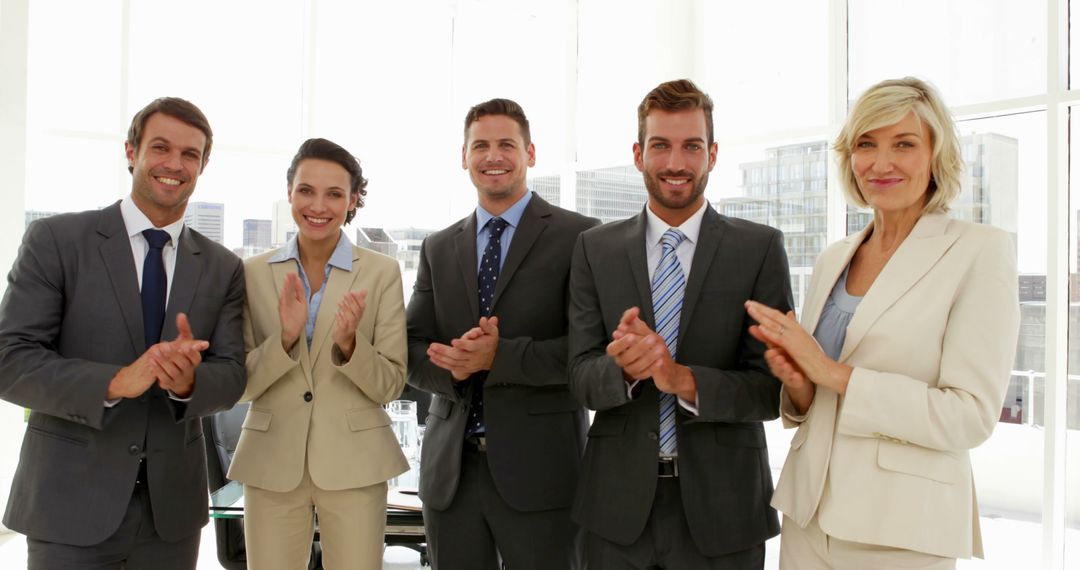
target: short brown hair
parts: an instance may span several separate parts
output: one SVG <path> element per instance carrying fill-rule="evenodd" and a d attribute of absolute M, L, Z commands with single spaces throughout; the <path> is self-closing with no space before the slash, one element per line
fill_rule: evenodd
<path fill-rule="evenodd" d="M 709 96 L 688 79 L 680 79 L 662 83 L 648 93 L 638 107 L 638 143 L 644 145 L 646 116 L 652 111 L 657 109 L 669 112 L 700 109 L 704 112 L 707 132 L 707 144 L 712 145 L 714 141 L 713 112 L 713 102 Z"/>
<path fill-rule="evenodd" d="M 467 113 L 464 124 L 464 135 L 467 143 L 469 127 L 474 122 L 485 116 L 506 116 L 518 123 L 525 147 L 531 144 L 531 136 L 529 122 L 521 106 L 514 101 L 508 99 L 496 98 L 471 107 Z"/>
<path fill-rule="evenodd" d="M 173 97 L 163 97 L 155 100 L 139 111 L 133 118 L 127 134 L 127 142 L 137 151 L 142 139 L 143 130 L 148 119 L 155 113 L 161 113 L 179 120 L 202 131 L 206 138 L 202 158 L 202 167 L 206 166 L 212 145 L 212 131 L 206 117 L 200 109 L 192 103 L 184 99 Z M 133 166 L 128 166 L 129 172 L 133 172 Z"/>

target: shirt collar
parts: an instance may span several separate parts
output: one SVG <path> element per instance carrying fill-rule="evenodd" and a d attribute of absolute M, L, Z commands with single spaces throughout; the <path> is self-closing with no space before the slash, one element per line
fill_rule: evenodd
<path fill-rule="evenodd" d="M 329 259 L 328 265 L 347 271 L 351 271 L 353 258 L 352 244 L 343 230 L 339 230 L 339 239 L 336 246 Z M 268 263 L 277 263 L 295 259 L 299 264 L 300 260 L 299 248 L 298 243 L 299 233 L 297 233 L 282 247 L 268 259 Z"/>
<path fill-rule="evenodd" d="M 651 247 L 659 243 L 663 235 L 671 226 L 662 220 L 646 205 L 645 210 L 647 218 L 646 239 L 646 243 Z M 682 225 L 677 227 L 686 237 L 689 242 L 696 244 L 699 235 L 704 212 L 707 206 L 708 202 L 703 200 L 702 204 L 697 211 L 688 218 Z"/>
<path fill-rule="evenodd" d="M 517 228 L 519 224 L 524 211 L 532 196 L 532 191 L 527 191 L 523 197 L 499 216 L 508 223 L 510 227 Z M 478 236 L 491 218 L 495 217 L 494 215 L 485 210 L 482 206 L 478 205 L 476 210 L 477 228 L 477 234 Z"/>
<path fill-rule="evenodd" d="M 141 236 L 143 231 L 149 229 L 160 229 L 165 231 L 170 235 L 172 247 L 178 246 L 178 240 L 184 226 L 184 220 L 183 216 L 174 222 L 165 226 L 160 228 L 156 228 L 146 215 L 138 207 L 134 202 L 130 194 L 121 201 L 120 207 L 122 216 L 129 238 L 139 235 Z"/>

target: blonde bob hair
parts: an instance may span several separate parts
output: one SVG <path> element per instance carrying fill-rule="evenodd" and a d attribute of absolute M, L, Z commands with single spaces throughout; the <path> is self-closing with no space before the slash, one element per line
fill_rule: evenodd
<path fill-rule="evenodd" d="M 961 178 L 964 167 L 955 124 L 936 89 L 926 82 L 912 76 L 899 79 L 885 80 L 871 87 L 857 100 L 833 145 L 838 158 L 838 165 L 845 195 L 851 204 L 864 208 L 870 207 L 859 189 L 857 179 L 852 169 L 852 155 L 859 137 L 873 130 L 898 123 L 910 112 L 914 112 L 931 131 L 931 173 L 924 213 L 943 212 L 948 210 L 948 206 L 960 193 Z"/>

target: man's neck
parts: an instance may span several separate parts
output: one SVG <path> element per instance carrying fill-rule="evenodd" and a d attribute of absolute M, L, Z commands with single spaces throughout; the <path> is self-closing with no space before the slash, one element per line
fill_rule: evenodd
<path fill-rule="evenodd" d="M 523 188 L 511 195 L 495 197 L 480 195 L 478 199 L 479 205 L 486 211 L 494 216 L 499 216 L 505 212 L 524 197 L 528 188 Z"/>

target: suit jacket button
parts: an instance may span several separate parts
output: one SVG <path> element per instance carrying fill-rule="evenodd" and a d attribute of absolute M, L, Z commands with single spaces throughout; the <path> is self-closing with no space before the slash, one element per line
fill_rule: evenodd
<path fill-rule="evenodd" d="M 305 402 L 310 402 L 313 400 L 313 396 L 312 392 L 308 391 L 304 393 L 303 398 Z"/>
<path fill-rule="evenodd" d="M 658 438 L 658 434 L 655 432 L 649 432 L 647 437 L 651 440 L 656 441 Z"/>
<path fill-rule="evenodd" d="M 134 444 L 130 445 L 128 450 L 131 455 L 138 455 L 140 452 L 140 448 L 137 444 Z"/>

